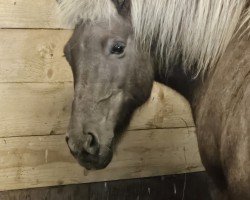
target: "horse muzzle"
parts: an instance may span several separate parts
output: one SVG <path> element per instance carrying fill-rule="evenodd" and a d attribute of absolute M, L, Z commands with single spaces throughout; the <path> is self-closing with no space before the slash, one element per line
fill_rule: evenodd
<path fill-rule="evenodd" d="M 88 140 L 83 143 L 76 142 L 76 143 L 67 136 L 66 137 L 66 141 L 70 150 L 71 153 L 81 166 L 82 166 L 89 170 L 96 170 L 105 168 L 111 161 L 113 156 L 113 152 L 110 146 L 99 145 L 99 144 L 92 141 L 93 140 L 94 139 L 90 139 L 91 141 L 88 141 Z"/>

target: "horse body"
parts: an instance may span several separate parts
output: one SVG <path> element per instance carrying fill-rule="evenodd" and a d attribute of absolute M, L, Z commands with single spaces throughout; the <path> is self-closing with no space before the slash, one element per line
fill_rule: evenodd
<path fill-rule="evenodd" d="M 199 150 L 203 164 L 218 190 L 216 195 L 220 194 L 218 199 L 227 199 L 227 194 L 232 199 L 250 199 L 250 134 L 250 73 L 250 43 L 249 39 L 244 39 L 239 42 L 238 40 L 231 42 L 226 51 L 213 71 L 200 83 L 194 88 L 193 93 L 192 100 L 190 101 L 196 125 Z"/>
<path fill-rule="evenodd" d="M 169 1 L 128 1 L 109 0 L 97 1 L 94 7 L 91 0 L 75 0 L 71 10 L 79 3 L 81 9 L 90 9 L 94 13 L 88 12 L 71 12 L 71 21 L 80 18 L 89 18 L 93 21 L 103 21 L 109 29 L 104 31 L 107 38 L 114 37 L 111 33 L 116 32 L 116 38 L 122 37 L 120 33 L 114 30 L 118 29 L 126 32 L 126 26 L 112 26 L 113 22 L 118 20 L 120 24 L 132 25 L 133 32 L 128 43 L 128 38 L 124 39 L 124 44 L 137 43 L 138 51 L 125 62 L 129 66 L 133 63 L 132 71 L 136 72 L 132 79 L 123 83 L 121 89 L 128 85 L 131 90 L 124 90 L 126 94 L 132 94 L 136 87 L 142 83 L 140 87 L 147 83 L 148 86 L 143 93 L 148 94 L 151 88 L 152 81 L 150 77 L 154 76 L 156 80 L 162 82 L 183 94 L 190 102 L 197 130 L 198 143 L 202 161 L 215 186 L 214 199 L 220 199 L 245 200 L 250 199 L 250 92 L 250 56 L 249 23 L 250 17 L 249 2 L 245 0 L 176 1 Z M 83 41 L 78 37 L 73 35 L 73 41 L 66 55 L 75 55 L 80 51 L 80 56 L 74 61 L 68 59 L 71 65 L 79 69 L 87 64 L 81 58 L 82 48 L 75 49 L 75 44 L 79 44 Z M 130 118 L 122 107 L 128 105 L 121 103 L 116 118 Z M 107 55 L 97 64 L 99 68 L 102 62 L 112 66 Z M 141 63 L 149 62 L 152 69 L 147 64 L 146 73 L 151 73 L 151 76 L 146 76 Z M 83 84 L 80 89 L 76 90 L 75 96 L 83 96 L 82 91 L 86 88 Z M 151 53 L 151 59 L 140 59 L 145 51 Z M 140 102 L 133 106 L 132 111 L 147 99 L 145 94 Z M 91 141 L 77 138 L 81 141 L 81 145 L 86 147 L 86 142 L 90 145 Z M 73 104 L 73 108 L 82 107 L 84 102 Z M 121 56 L 120 60 L 112 61 L 123 66 L 124 62 L 120 63 L 123 58 Z M 71 124 L 82 118 L 79 112 L 77 119 L 71 120 Z M 93 47 L 94 43 L 84 42 L 85 46 Z M 64 0 L 64 6 L 69 6 L 71 1 Z M 75 77 L 75 84 L 79 83 L 78 73 Z M 132 51 L 131 45 L 127 45 L 127 52 Z M 76 130 L 74 126 L 69 129 L 70 133 Z M 75 28 L 77 32 L 85 30 L 83 29 Z M 106 73 L 114 74 L 108 68 Z M 104 136 L 99 133 L 99 141 Z M 97 31 L 98 27 L 93 27 L 93 31 Z M 71 151 L 76 145 L 71 144 Z M 141 61 L 135 62 L 136 57 Z M 88 80 L 84 76 L 81 80 Z M 133 99 L 140 98 L 133 95 Z M 117 121 L 113 120 L 113 127 Z M 149 5 L 143 6 L 143 2 Z M 140 70 L 134 70 L 140 66 Z M 100 167 L 106 167 L 106 163 Z M 108 78 L 105 83 L 110 82 Z M 103 109 L 99 112 L 103 114 Z M 95 76 L 87 72 L 91 76 Z M 93 91 L 97 89 L 93 87 Z"/>
<path fill-rule="evenodd" d="M 203 165 L 210 176 L 212 180 L 211 185 L 213 199 L 224 200 L 231 199 L 236 200 L 240 199 L 245 200 L 250 199 L 250 165 L 250 71 L 250 41 L 248 35 L 239 41 L 237 37 L 231 41 L 222 57 L 219 60 L 218 64 L 208 73 L 204 76 L 199 76 L 195 79 L 190 78 L 184 71 L 181 65 L 174 66 L 174 69 L 169 72 L 167 80 L 161 70 L 155 70 L 160 72 L 156 80 L 165 84 L 176 90 L 188 99 L 191 106 L 196 127 L 196 131 L 200 153 Z"/>

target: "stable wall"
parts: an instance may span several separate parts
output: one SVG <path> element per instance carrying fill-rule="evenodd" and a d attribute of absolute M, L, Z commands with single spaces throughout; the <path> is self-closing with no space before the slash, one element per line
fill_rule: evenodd
<path fill-rule="evenodd" d="M 63 56 L 63 47 L 73 31 L 62 28 L 70 28 L 60 24 L 55 6 L 56 0 L 0 0 L 0 141 L 0 191 L 5 190 L 68 184 L 133 178 L 190 172 L 203 170 L 198 151 L 194 125 L 189 106 L 185 99 L 180 96 L 174 91 L 155 82 L 150 100 L 136 112 L 127 131 L 118 145 L 112 162 L 106 169 L 97 171 L 88 171 L 78 165 L 69 152 L 64 137 L 70 114 L 70 109 L 73 92 L 72 75 L 69 66 Z"/>

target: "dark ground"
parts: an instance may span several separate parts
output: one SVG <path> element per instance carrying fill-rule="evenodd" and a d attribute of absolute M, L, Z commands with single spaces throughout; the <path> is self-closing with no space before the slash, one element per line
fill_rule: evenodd
<path fill-rule="evenodd" d="M 203 172 L 198 173 L 194 173 L 178 175 L 174 175 L 158 177 L 139 179 L 117 181 L 74 185 L 63 186 L 44 188 L 21 190 L 0 192 L 0 200 L 211 200 L 209 196 L 207 175 Z"/>

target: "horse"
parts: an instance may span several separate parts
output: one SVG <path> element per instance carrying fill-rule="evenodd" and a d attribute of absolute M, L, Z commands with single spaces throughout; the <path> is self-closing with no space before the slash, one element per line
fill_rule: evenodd
<path fill-rule="evenodd" d="M 70 123 L 67 133 L 66 140 L 71 151 L 81 165 L 89 169 L 100 169 L 106 167 L 112 159 L 112 147 L 116 138 L 127 126 L 135 109 L 146 101 L 150 94 L 154 80 L 166 84 L 185 96 L 190 103 L 195 123 L 199 150 L 202 162 L 212 182 L 213 188 L 212 193 L 213 199 L 250 200 L 250 74 L 250 48 L 249 29 L 250 13 L 249 2 L 245 0 L 217 0 L 201 1 L 178 0 L 168 1 L 158 0 L 154 1 L 146 0 L 106 0 L 94 2 L 90 0 L 61 0 L 61 7 L 71 23 L 76 23 L 75 31 L 64 49 L 66 57 L 73 70 L 75 92 Z"/>

